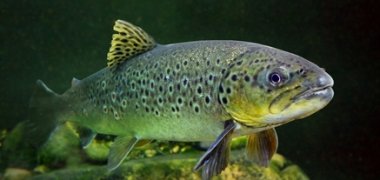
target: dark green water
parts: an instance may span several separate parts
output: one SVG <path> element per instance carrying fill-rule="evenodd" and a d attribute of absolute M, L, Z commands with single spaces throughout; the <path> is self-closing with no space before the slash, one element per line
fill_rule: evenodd
<path fill-rule="evenodd" d="M 377 131 L 379 118 L 375 117 L 380 108 L 380 79 L 377 72 L 380 67 L 377 44 L 379 37 L 379 17 L 375 13 L 376 4 L 369 1 L 303 1 L 299 0 L 291 1 L 236 1 L 198 0 L 141 2 L 136 0 L 132 1 L 51 1 L 2 0 L 0 4 L 0 75 L 1 79 L 0 96 L 0 129 L 11 129 L 20 121 L 26 118 L 28 102 L 36 79 L 42 79 L 54 90 L 61 93 L 70 87 L 70 82 L 73 76 L 81 79 L 104 67 L 111 38 L 113 22 L 117 19 L 127 20 L 143 28 L 161 44 L 197 40 L 220 39 L 229 39 L 255 42 L 268 45 L 298 54 L 325 68 L 335 80 L 335 97 L 327 107 L 311 117 L 278 128 L 280 145 L 279 152 L 297 164 L 313 179 L 371 179 L 380 175 L 375 165 L 380 161 L 377 153 L 380 143 Z"/>

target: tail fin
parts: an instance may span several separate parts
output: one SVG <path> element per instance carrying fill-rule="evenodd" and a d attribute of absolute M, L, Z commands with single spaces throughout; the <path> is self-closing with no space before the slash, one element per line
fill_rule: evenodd
<path fill-rule="evenodd" d="M 33 95 L 30 101 L 29 112 L 29 119 L 27 123 L 27 129 L 25 133 L 31 141 L 31 144 L 37 147 L 39 147 L 47 141 L 51 134 L 57 126 L 59 122 L 59 118 L 60 110 L 62 110 L 63 102 L 61 96 L 57 94 L 47 87 L 41 80 L 37 80 Z"/>

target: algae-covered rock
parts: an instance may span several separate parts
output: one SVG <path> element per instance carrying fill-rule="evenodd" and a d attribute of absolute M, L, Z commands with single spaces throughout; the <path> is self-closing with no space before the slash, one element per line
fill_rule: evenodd
<path fill-rule="evenodd" d="M 35 176 L 31 179 L 201 179 L 200 172 L 193 172 L 192 170 L 194 165 L 200 156 L 200 153 L 190 153 L 186 154 L 179 154 L 163 156 L 158 156 L 150 158 L 137 159 L 126 161 L 117 169 L 109 174 L 105 166 L 84 165 L 82 166 L 70 167 Z M 285 160 L 285 158 L 278 154 L 275 155 L 268 168 L 260 167 L 245 160 L 242 150 L 235 150 L 232 154 L 232 159 L 230 165 L 218 176 L 213 179 L 296 179 L 308 179 L 298 166 L 291 164 Z"/>
<path fill-rule="evenodd" d="M 2 171 L 7 179 L 22 179 L 26 178 L 39 179 L 201 179 L 201 172 L 194 172 L 193 167 L 201 156 L 204 151 L 201 151 L 198 143 L 168 142 L 155 141 L 140 147 L 135 148 L 121 166 L 112 172 L 108 172 L 105 166 L 109 149 L 112 144 L 113 137 L 109 136 L 105 136 L 95 139 L 86 149 L 82 149 L 79 144 L 78 134 L 74 125 L 68 122 L 54 131 L 47 142 L 35 152 L 30 154 L 31 149 L 20 149 L 14 152 L 19 153 L 23 151 L 28 152 L 30 158 L 37 159 L 25 162 L 37 162 L 27 166 L 15 167 L 16 163 Z M 260 167 L 246 159 L 244 150 L 245 138 L 235 138 L 232 143 L 231 161 L 228 167 L 218 176 L 213 179 L 308 179 L 307 177 L 298 166 L 291 163 L 282 156 L 278 154 L 274 155 L 268 168 Z M 24 147 L 16 144 L 22 142 L 21 136 L 22 132 L 22 126 L 15 131 L 7 135 L 5 145 L 10 144 L 1 153 L 12 158 L 18 156 L 12 153 L 12 148 Z M 13 160 L 8 158 L 8 162 Z M 32 154 L 36 157 L 30 157 Z"/>
<path fill-rule="evenodd" d="M 55 179 L 64 177 L 66 179 L 149 179 L 201 179 L 200 172 L 193 172 L 192 169 L 201 154 L 199 153 L 190 153 L 186 154 L 179 154 L 167 156 L 158 156 L 150 158 L 137 159 L 126 161 L 117 169 L 109 174 L 104 166 L 85 165 L 73 168 L 72 166 L 65 169 L 53 171 L 49 173 L 41 174 L 33 177 L 32 179 Z M 295 165 L 291 164 L 285 160 L 285 158 L 278 154 L 275 155 L 268 168 L 260 167 L 244 159 L 244 152 L 241 150 L 235 150 L 232 154 L 232 159 L 230 165 L 218 176 L 213 178 L 216 179 L 287 179 L 299 179 L 301 180 L 308 179 L 306 175 Z"/>

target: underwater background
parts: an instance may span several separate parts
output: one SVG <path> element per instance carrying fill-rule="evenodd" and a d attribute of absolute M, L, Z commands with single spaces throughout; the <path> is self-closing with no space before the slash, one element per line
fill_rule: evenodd
<path fill-rule="evenodd" d="M 380 144 L 378 113 L 380 109 L 380 80 L 378 71 L 380 67 L 378 42 L 380 29 L 375 1 L 346 0 L 334 1 L 321 0 L 305 1 L 300 0 L 286 1 L 267 0 L 263 1 L 244 0 L 240 1 L 228 0 L 220 1 L 216 0 L 146 1 L 131 0 L 127 1 L 92 1 L 88 0 L 78 1 L 53 1 L 1 0 L 0 5 L 0 131 L 10 131 L 21 121 L 27 119 L 28 105 L 36 79 L 42 79 L 52 89 L 60 94 L 69 88 L 72 77 L 82 79 L 106 66 L 106 54 L 110 45 L 113 22 L 118 19 L 127 20 L 141 27 L 162 44 L 201 40 L 239 40 L 259 43 L 275 47 L 302 56 L 322 67 L 334 78 L 335 97 L 329 105 L 317 113 L 307 118 L 276 128 L 279 136 L 279 147 L 278 152 L 299 166 L 312 179 L 373 179 L 380 176 L 378 168 L 379 157 L 378 152 Z"/>

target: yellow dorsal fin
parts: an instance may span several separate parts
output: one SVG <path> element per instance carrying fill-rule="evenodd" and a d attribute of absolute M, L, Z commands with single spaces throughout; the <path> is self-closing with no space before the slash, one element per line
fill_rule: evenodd
<path fill-rule="evenodd" d="M 145 52 L 153 48 L 156 44 L 153 38 L 140 28 L 128 22 L 121 20 L 117 20 L 113 28 L 115 32 L 112 37 L 111 46 L 109 51 L 107 55 L 107 66 L 110 67 L 118 66 L 118 65 L 134 56 Z"/>

